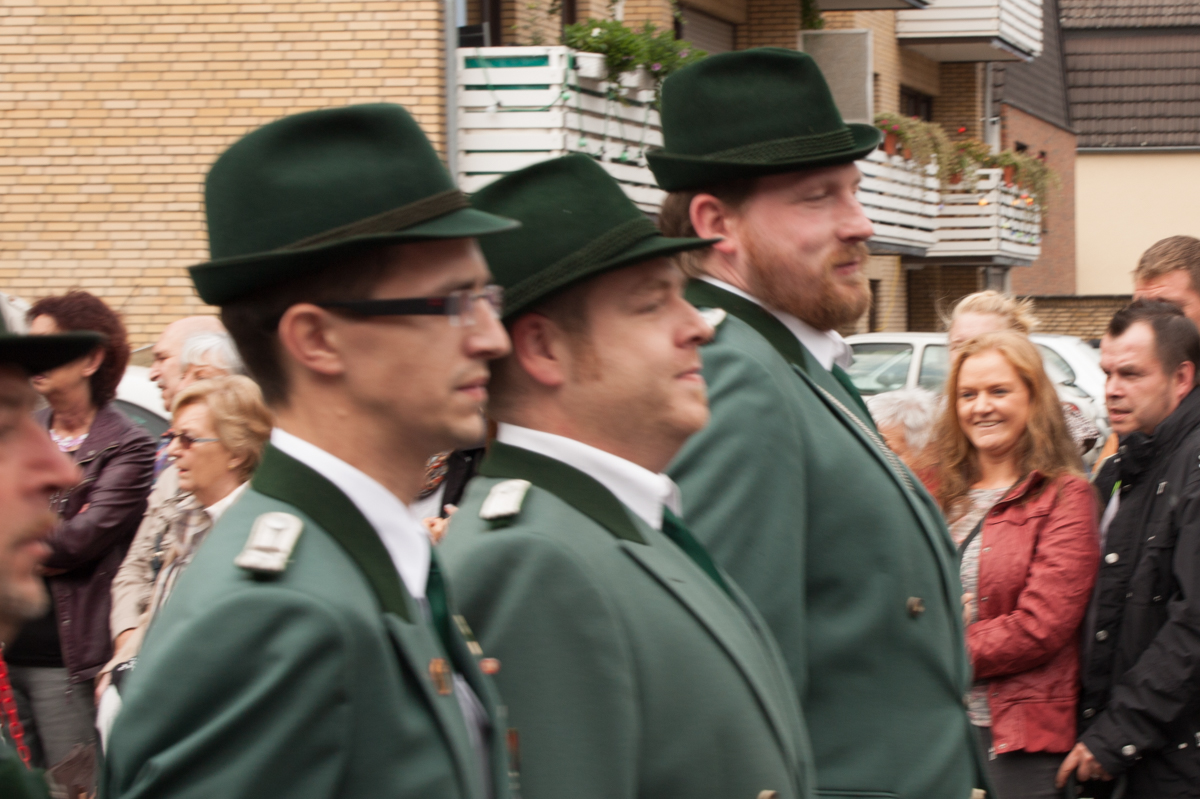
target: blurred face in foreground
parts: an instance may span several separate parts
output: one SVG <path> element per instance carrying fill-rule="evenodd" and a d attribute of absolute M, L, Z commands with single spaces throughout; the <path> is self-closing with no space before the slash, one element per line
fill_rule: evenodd
<path fill-rule="evenodd" d="M 67 489 L 79 481 L 79 471 L 75 464 L 52 443 L 44 429 L 32 417 L 36 396 L 23 372 L 11 366 L 0 366 L 0 641 L 10 640 L 22 622 L 38 617 L 45 612 L 48 600 L 40 573 L 40 565 L 51 552 L 45 540 L 57 525 L 57 517 L 50 509 L 51 496 L 57 491 Z"/>

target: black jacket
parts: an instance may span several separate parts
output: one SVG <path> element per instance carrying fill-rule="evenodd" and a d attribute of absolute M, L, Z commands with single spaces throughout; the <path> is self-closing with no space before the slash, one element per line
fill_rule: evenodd
<path fill-rule="evenodd" d="M 1116 491 L 1120 493 L 1119 508 L 1108 529 L 1084 643 L 1080 739 L 1111 775 L 1128 774 L 1127 797 L 1200 797 L 1200 389 L 1194 389 L 1150 437 L 1136 432 L 1125 437 L 1117 455 L 1104 465 L 1095 482 L 1105 505 Z"/>

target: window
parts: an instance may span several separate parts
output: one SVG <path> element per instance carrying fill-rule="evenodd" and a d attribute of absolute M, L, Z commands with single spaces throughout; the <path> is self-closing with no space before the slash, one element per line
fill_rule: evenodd
<path fill-rule="evenodd" d="M 906 86 L 900 86 L 900 109 L 902 114 L 920 119 L 924 121 L 932 121 L 932 113 L 933 97 Z"/>
<path fill-rule="evenodd" d="M 852 345 L 853 361 L 847 372 L 856 388 L 864 395 L 871 395 L 906 387 L 909 369 L 913 358 L 913 348 L 910 344 L 890 343 L 860 343 Z"/>
<path fill-rule="evenodd" d="M 944 345 L 927 345 L 923 351 L 918 380 L 918 387 L 938 394 L 942 391 L 948 375 L 948 348 Z"/>

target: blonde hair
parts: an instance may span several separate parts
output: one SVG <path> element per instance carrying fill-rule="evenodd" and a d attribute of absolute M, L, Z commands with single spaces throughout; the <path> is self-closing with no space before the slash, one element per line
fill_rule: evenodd
<path fill-rule="evenodd" d="M 1034 313 L 1034 302 L 1029 299 L 1019 300 L 994 290 L 984 290 L 966 296 L 959 300 L 947 318 L 943 320 L 947 330 L 962 315 L 967 313 L 996 315 L 1004 319 L 1007 328 L 1028 335 L 1040 324 Z"/>
<path fill-rule="evenodd" d="M 260 462 L 263 449 L 273 426 L 273 416 L 266 406 L 258 385 L 248 377 L 235 375 L 210 378 L 198 381 L 181 390 L 174 400 L 172 412 L 176 417 L 182 409 L 193 404 L 204 404 L 210 410 L 219 441 L 235 456 L 244 459 L 239 471 L 243 479 L 248 479 Z"/>
<path fill-rule="evenodd" d="M 962 366 L 968 358 L 989 351 L 999 351 L 1014 369 L 1030 393 L 1030 419 L 1017 447 L 1018 469 L 1024 476 L 1035 470 L 1046 476 L 1048 482 L 1064 474 L 1082 475 L 1082 465 L 1077 447 L 1069 434 L 1063 415 L 1062 406 L 1054 387 L 1044 370 L 1041 357 L 1035 345 L 1024 334 L 1011 330 L 981 335 L 966 342 L 956 354 L 946 386 L 946 403 L 938 424 L 935 445 L 937 464 L 936 496 L 947 518 L 954 519 L 965 510 L 962 506 L 971 486 L 980 476 L 978 453 L 963 431 L 957 410 L 957 387 Z"/>

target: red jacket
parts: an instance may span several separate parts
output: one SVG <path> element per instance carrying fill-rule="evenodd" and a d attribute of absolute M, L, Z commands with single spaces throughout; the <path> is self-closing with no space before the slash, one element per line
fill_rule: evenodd
<path fill-rule="evenodd" d="M 1050 482 L 1036 471 L 990 512 L 982 529 L 978 591 L 979 621 L 967 628 L 967 644 L 976 680 L 987 681 L 994 747 L 999 754 L 1020 750 L 1032 752 L 1068 752 L 1076 742 L 1076 708 L 1079 689 L 1079 632 L 1099 565 L 1097 506 L 1092 488 L 1084 478 L 1066 475 Z"/>

